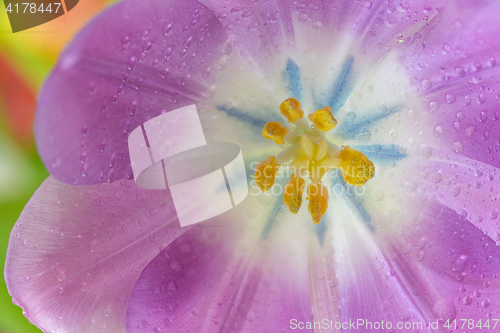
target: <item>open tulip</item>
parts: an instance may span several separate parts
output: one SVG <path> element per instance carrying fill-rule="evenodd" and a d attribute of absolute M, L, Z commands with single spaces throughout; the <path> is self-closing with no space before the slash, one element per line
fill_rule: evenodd
<path fill-rule="evenodd" d="M 465 318 L 470 332 L 487 322 L 491 330 L 500 317 L 498 200 L 500 183 L 499 98 L 500 3 L 493 1 L 319 1 L 126 0 L 107 9 L 79 33 L 63 53 L 40 94 L 35 127 L 39 152 L 52 176 L 44 182 L 27 205 L 12 232 L 5 271 L 9 292 L 31 321 L 47 332 L 282 332 L 303 328 L 318 332 L 365 331 L 415 329 L 444 332 L 443 324 L 459 331 Z M 180 228 L 169 190 L 143 190 L 134 184 L 126 140 L 133 129 L 162 113 L 196 103 L 207 140 L 232 142 L 240 145 L 248 169 L 250 194 L 237 208 L 204 222 Z"/>

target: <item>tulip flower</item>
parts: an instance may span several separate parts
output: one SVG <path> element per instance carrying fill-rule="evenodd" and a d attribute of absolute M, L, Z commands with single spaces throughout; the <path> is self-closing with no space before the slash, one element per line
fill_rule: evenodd
<path fill-rule="evenodd" d="M 500 191 L 499 124 L 499 3 L 494 1 L 318 1 L 126 0 L 107 9 L 81 31 L 63 53 L 41 91 L 37 109 L 35 129 L 39 152 L 51 175 L 31 198 L 12 231 L 5 270 L 9 292 L 31 321 L 47 332 L 279 332 L 303 329 L 316 332 L 429 331 L 494 331 L 500 317 L 498 200 Z M 231 142 L 240 145 L 247 169 L 249 195 L 241 204 L 225 213 L 194 225 L 180 227 L 170 190 L 145 190 L 134 184 L 127 142 L 130 132 L 147 121 L 172 110 L 196 103 L 207 141 Z"/>

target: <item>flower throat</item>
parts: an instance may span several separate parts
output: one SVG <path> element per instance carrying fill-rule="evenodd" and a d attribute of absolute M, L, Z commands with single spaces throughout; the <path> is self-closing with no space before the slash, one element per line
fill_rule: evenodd
<path fill-rule="evenodd" d="M 282 166 L 288 166 L 292 172 L 290 179 L 284 188 L 283 200 L 293 214 L 297 214 L 302 204 L 302 199 L 306 185 L 306 178 L 309 178 L 307 189 L 308 210 L 315 224 L 320 222 L 327 209 L 329 196 L 327 188 L 322 183 L 323 176 L 329 171 L 336 168 L 341 171 L 344 181 L 348 184 L 360 187 L 374 176 L 375 168 L 372 162 L 362 153 L 348 146 L 340 147 L 328 141 L 323 135 L 337 126 L 337 121 L 331 112 L 331 108 L 327 106 L 308 115 L 309 122 L 305 117 L 299 101 L 293 98 L 287 98 L 279 107 L 282 114 L 289 124 L 288 128 L 278 121 L 266 123 L 262 131 L 264 138 L 274 140 L 276 144 L 282 145 L 286 144 L 290 146 L 276 156 L 271 156 L 257 164 L 255 174 L 255 180 L 261 191 L 267 191 L 274 185 L 276 175 Z"/>

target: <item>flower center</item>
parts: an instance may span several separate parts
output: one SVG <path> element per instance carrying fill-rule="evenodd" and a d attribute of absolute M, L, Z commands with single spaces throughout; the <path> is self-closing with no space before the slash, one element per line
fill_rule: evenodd
<path fill-rule="evenodd" d="M 273 140 L 279 145 L 287 144 L 289 146 L 276 156 L 271 156 L 257 164 L 255 175 L 255 180 L 261 191 L 267 191 L 274 185 L 276 175 L 282 166 L 289 167 L 292 173 L 289 181 L 284 188 L 283 200 L 291 212 L 296 214 L 300 209 L 306 183 L 305 178 L 309 178 L 310 182 L 307 186 L 308 209 L 314 223 L 319 223 L 327 208 L 329 194 L 327 189 L 322 183 L 322 179 L 327 172 L 335 168 L 341 171 L 344 180 L 348 185 L 363 186 L 369 179 L 373 178 L 375 169 L 373 163 L 362 153 L 348 146 L 340 147 L 330 142 L 324 137 L 325 133 L 336 127 L 337 121 L 331 112 L 331 108 L 327 106 L 308 115 L 310 122 L 304 118 L 304 112 L 299 101 L 293 98 L 289 98 L 279 105 L 281 113 L 287 120 L 289 124 L 289 129 L 278 121 L 266 123 L 262 131 L 264 138 Z"/>

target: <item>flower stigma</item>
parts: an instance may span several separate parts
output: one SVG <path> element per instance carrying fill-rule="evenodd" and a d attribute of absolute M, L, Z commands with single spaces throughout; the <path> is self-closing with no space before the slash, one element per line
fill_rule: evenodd
<path fill-rule="evenodd" d="M 302 199 L 306 185 L 305 179 L 309 178 L 307 189 L 308 210 L 315 225 L 320 222 L 327 209 L 329 195 L 328 190 L 322 183 L 322 179 L 327 172 L 334 169 L 340 169 L 345 183 L 360 187 L 374 177 L 375 169 L 374 165 L 363 153 L 348 146 L 338 146 L 325 138 L 324 134 L 337 126 L 337 121 L 332 113 L 331 108 L 327 106 L 308 115 L 309 122 L 305 117 L 299 101 L 293 98 L 287 98 L 279 107 L 282 114 L 289 124 L 288 128 L 278 121 L 266 123 L 262 131 L 263 138 L 274 140 L 276 144 L 289 146 L 276 156 L 271 156 L 257 164 L 255 172 L 255 180 L 262 192 L 268 191 L 274 185 L 276 176 L 281 167 L 288 167 L 292 173 L 288 183 L 284 186 L 283 202 L 293 214 L 297 214 L 302 204 Z"/>

